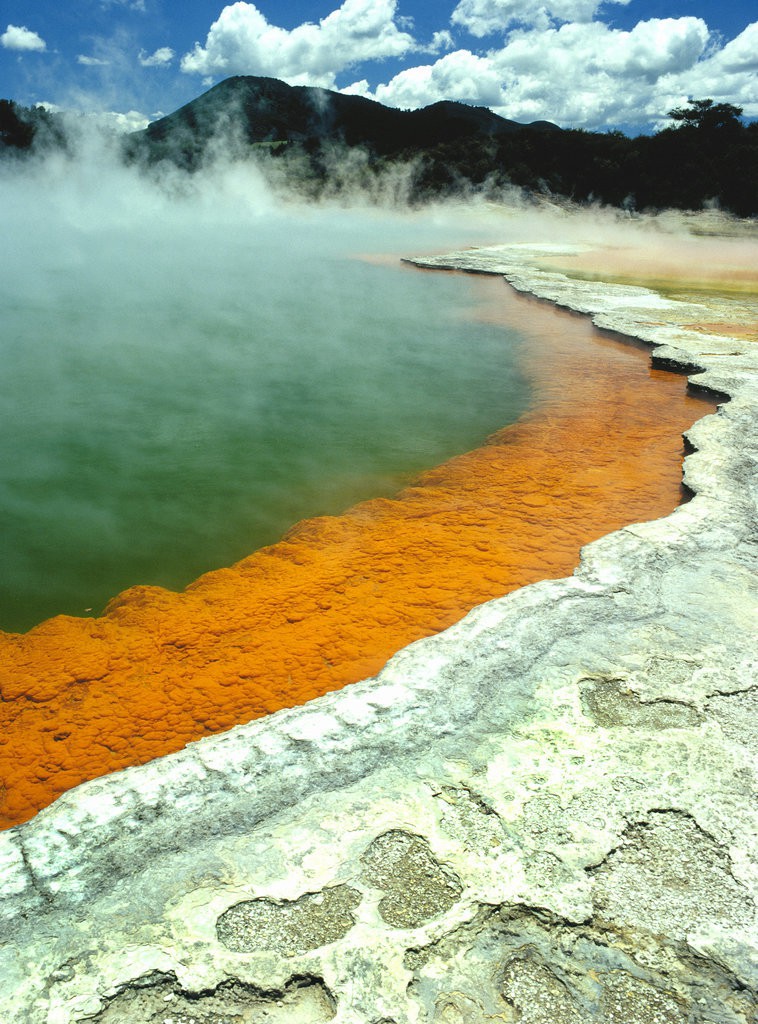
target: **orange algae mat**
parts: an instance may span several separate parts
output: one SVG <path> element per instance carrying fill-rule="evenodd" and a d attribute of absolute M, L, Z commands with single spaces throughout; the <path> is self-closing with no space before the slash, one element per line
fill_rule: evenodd
<path fill-rule="evenodd" d="M 471 285 L 481 305 L 476 314 L 512 325 L 531 338 L 525 357 L 537 394 L 536 408 L 516 424 L 496 433 L 480 448 L 433 469 L 394 498 L 366 501 L 342 514 L 298 523 L 282 540 L 233 566 L 206 574 L 180 594 L 152 587 L 133 587 L 114 599 L 100 618 L 55 617 L 24 634 L 0 634 L 0 826 L 22 822 L 79 782 L 180 749 L 189 741 L 296 704 L 376 673 L 392 654 L 410 642 L 448 627 L 475 605 L 529 583 L 570 574 L 577 565 L 581 546 L 623 525 L 668 514 L 681 500 L 682 431 L 714 406 L 687 394 L 684 377 L 650 369 L 649 352 L 599 335 L 585 319 L 515 295 L 500 279 L 475 279 Z"/>

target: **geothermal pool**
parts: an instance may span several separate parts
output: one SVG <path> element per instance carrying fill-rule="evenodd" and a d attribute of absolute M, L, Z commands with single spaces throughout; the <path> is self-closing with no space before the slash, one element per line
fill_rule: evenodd
<path fill-rule="evenodd" d="M 103 179 L 48 164 L 40 175 L 0 180 L 0 200 L 13 245 L 0 276 L 10 330 L 4 333 L 2 465 L 4 621 L 0 621 L 0 828 L 23 821 L 77 783 L 178 749 L 191 740 L 305 701 L 378 672 L 393 652 L 458 620 L 473 606 L 529 583 L 571 574 L 584 544 L 628 523 L 665 515 L 681 500 L 682 431 L 713 406 L 688 394 L 682 377 L 650 369 L 649 352 L 597 334 L 586 320 L 515 295 L 501 280 L 430 273 L 375 259 L 377 253 L 412 255 L 535 234 L 534 220 L 489 210 L 403 212 L 282 207 L 238 172 L 160 190 L 113 167 Z"/>
<path fill-rule="evenodd" d="M 112 171 L 110 202 L 59 182 L 60 205 L 32 195 L 29 183 L 5 180 L 3 209 L 12 241 L 0 277 L 3 318 L 0 453 L 0 630 L 24 631 L 53 614 L 98 614 L 112 597 L 132 584 L 153 584 L 180 590 L 203 572 L 231 563 L 280 537 L 290 525 L 307 516 L 338 513 L 361 499 L 393 493 L 421 471 L 481 443 L 490 432 L 515 420 L 529 405 L 530 389 L 519 365 L 522 335 L 471 319 L 471 283 L 362 260 L 362 255 L 450 243 L 451 225 L 434 219 L 355 210 L 246 205 L 239 195 L 157 197 L 129 178 L 122 184 Z M 460 219 L 451 233 L 466 237 Z"/>

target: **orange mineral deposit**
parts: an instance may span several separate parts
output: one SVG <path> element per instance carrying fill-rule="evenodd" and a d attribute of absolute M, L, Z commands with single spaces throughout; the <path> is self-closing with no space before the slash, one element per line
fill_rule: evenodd
<path fill-rule="evenodd" d="M 68 789 L 85 780 L 177 750 L 191 740 L 302 702 L 377 672 L 394 652 L 412 641 L 444 629 L 477 604 L 537 580 L 569 575 L 577 564 L 581 546 L 625 524 L 667 515 L 681 499 L 682 431 L 713 407 L 687 393 L 684 377 L 650 369 L 649 352 L 601 335 L 584 319 L 517 296 L 500 279 L 472 281 L 482 304 L 479 314 L 513 324 L 532 339 L 526 358 L 538 398 L 533 411 L 474 450 L 431 470 L 392 499 L 370 500 L 339 516 L 304 521 L 279 541 L 233 566 L 206 574 L 181 593 L 136 586 L 114 599 L 101 618 L 55 617 L 23 635 L 0 634 L 0 825 L 23 822 Z"/>

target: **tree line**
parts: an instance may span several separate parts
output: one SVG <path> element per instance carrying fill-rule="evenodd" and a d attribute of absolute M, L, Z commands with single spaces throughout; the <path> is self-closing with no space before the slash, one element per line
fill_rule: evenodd
<path fill-rule="evenodd" d="M 671 208 L 694 211 L 713 205 L 742 217 L 758 216 L 758 122 L 745 125 L 740 108 L 705 98 L 668 112 L 673 123 L 654 134 L 630 138 L 620 132 L 599 133 L 573 129 L 551 132 L 519 132 L 473 153 L 463 144 L 444 144 L 426 154 L 420 187 L 431 192 L 455 191 L 463 180 L 485 187 L 515 185 L 530 192 L 565 197 L 580 203 L 595 202 L 638 211 Z"/>
<path fill-rule="evenodd" d="M 564 197 L 578 203 L 597 203 L 639 211 L 667 209 L 699 210 L 713 205 L 741 217 L 758 216 L 758 122 L 744 123 L 742 108 L 708 99 L 690 100 L 688 105 L 669 111 L 670 124 L 652 135 L 629 137 L 618 131 L 602 133 L 576 129 L 535 130 L 527 126 L 501 134 L 483 131 L 478 135 L 438 132 L 443 141 L 422 145 L 386 130 L 377 145 L 365 145 L 370 173 L 379 174 L 397 160 L 416 164 L 411 199 L 418 201 L 470 191 L 493 192 L 513 186 L 532 194 Z M 0 100 L 0 155 L 29 153 L 44 147 L 67 145 L 63 118 L 40 107 L 24 108 L 9 100 Z M 313 138 L 273 146 L 268 158 L 276 162 L 294 155 L 307 159 L 312 182 L 325 184 L 334 167 L 334 145 L 340 140 L 316 134 Z M 449 117 L 451 105 L 439 104 L 439 118 Z M 125 144 L 125 154 L 135 156 L 136 147 Z M 141 147 L 140 160 L 145 158 L 145 146 Z"/>

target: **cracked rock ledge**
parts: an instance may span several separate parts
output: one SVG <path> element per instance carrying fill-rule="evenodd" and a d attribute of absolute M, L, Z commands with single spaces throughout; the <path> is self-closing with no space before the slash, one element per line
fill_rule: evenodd
<path fill-rule="evenodd" d="M 0 835 L 0 1020 L 5 1024 L 244 1024 L 267 1021 L 387 1024 L 502 1021 L 526 1024 L 753 1024 L 758 1018 L 757 974 L 758 828 L 756 621 L 756 469 L 758 358 L 755 344 L 693 329 L 713 312 L 639 288 L 582 282 L 537 268 L 546 247 L 513 246 L 474 250 L 420 263 L 504 275 L 516 288 L 590 315 L 598 326 L 651 342 L 654 362 L 685 368 L 693 384 L 724 396 L 721 406 L 690 429 L 683 479 L 694 497 L 663 520 L 631 526 L 586 547 L 574 577 L 537 584 L 476 608 L 454 628 L 402 650 L 376 678 L 190 746 L 177 754 L 82 785 L 25 824 Z"/>

